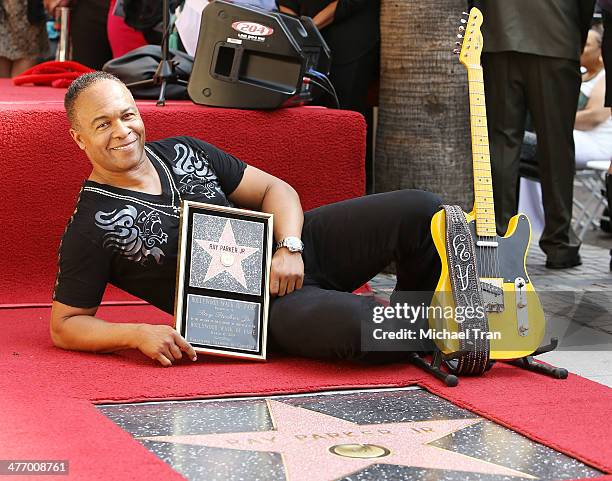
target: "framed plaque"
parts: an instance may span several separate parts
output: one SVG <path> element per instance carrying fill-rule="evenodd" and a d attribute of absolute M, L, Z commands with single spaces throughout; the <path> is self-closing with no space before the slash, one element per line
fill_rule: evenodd
<path fill-rule="evenodd" d="M 266 360 L 267 323 L 269 298 L 269 281 L 273 234 L 273 218 L 272 214 L 188 201 L 183 201 L 181 214 L 175 307 L 175 328 L 193 347 L 196 352 L 251 359 Z"/>

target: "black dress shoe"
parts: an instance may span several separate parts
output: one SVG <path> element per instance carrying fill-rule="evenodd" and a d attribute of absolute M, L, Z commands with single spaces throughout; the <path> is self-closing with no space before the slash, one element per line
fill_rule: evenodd
<path fill-rule="evenodd" d="M 581 259 L 579 254 L 575 254 L 577 255 L 571 257 L 565 258 L 556 259 L 552 258 L 547 258 L 546 267 L 552 269 L 562 269 L 574 267 L 581 265 L 582 263 Z"/>

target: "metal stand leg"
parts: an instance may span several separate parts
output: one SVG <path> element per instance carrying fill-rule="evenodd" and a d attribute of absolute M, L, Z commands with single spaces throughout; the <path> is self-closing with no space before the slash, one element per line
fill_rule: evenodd
<path fill-rule="evenodd" d="M 420 368 L 436 377 L 444 382 L 446 386 L 451 387 L 457 386 L 459 381 L 456 375 L 445 373 L 440 368 L 442 361 L 446 359 L 446 356 L 436 349 L 434 352 L 431 364 L 426 361 L 416 352 L 411 353 L 411 362 Z"/>
<path fill-rule="evenodd" d="M 567 369 L 541 364 L 533 360 L 533 356 L 527 356 L 507 363 L 527 370 L 544 374 L 557 379 L 566 379 L 568 375 Z"/>
<path fill-rule="evenodd" d="M 156 101 L 156 106 L 165 106 L 165 94 L 167 82 L 167 79 L 164 78 L 161 83 L 160 89 L 160 93 L 157 103 Z"/>
<path fill-rule="evenodd" d="M 568 376 L 568 372 L 566 369 L 542 364 L 535 361 L 532 357 L 540 354 L 554 350 L 558 344 L 558 338 L 552 338 L 550 343 L 547 345 L 539 347 L 532 355 L 523 357 L 512 361 L 507 361 L 507 363 L 530 371 L 536 372 L 558 379 L 566 379 Z"/>

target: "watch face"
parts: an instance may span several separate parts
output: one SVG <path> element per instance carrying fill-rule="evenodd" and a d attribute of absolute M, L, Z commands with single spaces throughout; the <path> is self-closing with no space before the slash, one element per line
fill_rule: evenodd
<path fill-rule="evenodd" d="M 303 249 L 303 244 L 300 239 L 294 238 L 286 238 L 285 243 L 290 252 L 301 252 Z"/>

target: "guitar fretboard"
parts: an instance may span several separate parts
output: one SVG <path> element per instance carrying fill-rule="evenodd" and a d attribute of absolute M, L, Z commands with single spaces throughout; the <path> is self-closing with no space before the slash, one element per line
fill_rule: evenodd
<path fill-rule="evenodd" d="M 478 236 L 496 236 L 496 231 L 491 172 L 485 99 L 482 66 L 469 66 L 468 71 L 468 78 L 470 105 L 471 128 L 473 161 L 474 186 L 475 198 L 474 209 L 476 216 L 476 230 Z"/>

